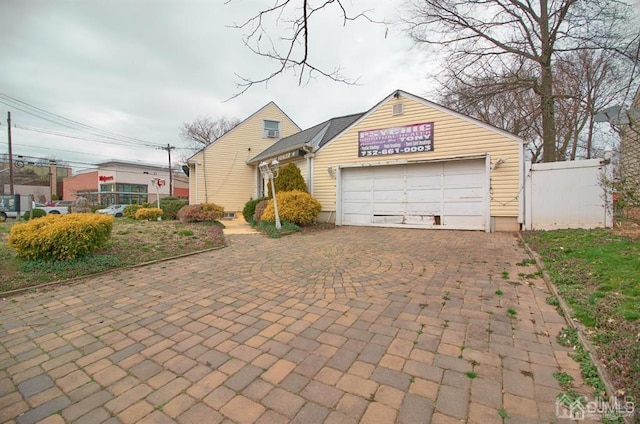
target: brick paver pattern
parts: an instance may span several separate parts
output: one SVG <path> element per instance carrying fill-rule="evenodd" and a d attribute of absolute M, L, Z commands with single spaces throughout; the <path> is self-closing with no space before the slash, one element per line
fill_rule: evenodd
<path fill-rule="evenodd" d="M 228 248 L 88 278 L 81 281 L 4 299 L 0 304 L 0 422 L 31 423 L 356 423 L 547 423 L 556 420 L 555 399 L 562 389 L 551 374 L 560 370 L 571 374 L 583 391 L 578 367 L 554 338 L 566 322 L 546 300 L 549 293 L 543 280 L 533 275 L 536 267 L 522 263 L 528 257 L 515 234 L 346 227 L 316 233 L 298 234 L 274 240 L 258 235 L 230 235 Z"/>

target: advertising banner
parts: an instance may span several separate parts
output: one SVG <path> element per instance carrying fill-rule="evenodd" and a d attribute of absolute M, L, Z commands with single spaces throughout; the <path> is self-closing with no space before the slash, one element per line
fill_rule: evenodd
<path fill-rule="evenodd" d="M 400 154 L 414 153 L 430 151 L 434 150 L 433 140 L 434 122 L 428 122 L 388 128 L 363 131 L 359 131 L 358 136 L 358 141 L 359 157 Z"/>

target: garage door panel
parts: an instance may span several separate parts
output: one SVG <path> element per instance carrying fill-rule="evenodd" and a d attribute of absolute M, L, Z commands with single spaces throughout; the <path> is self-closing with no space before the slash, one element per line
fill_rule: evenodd
<path fill-rule="evenodd" d="M 439 178 L 442 174 L 444 167 L 442 163 L 434 163 L 432 164 L 425 164 L 414 166 L 407 166 L 405 169 L 405 173 L 408 178 L 415 177 L 437 177 Z"/>
<path fill-rule="evenodd" d="M 484 193 L 482 188 L 474 187 L 469 188 L 461 187 L 459 188 L 445 188 L 443 191 L 443 197 L 445 201 L 453 201 L 457 200 L 474 201 L 482 202 Z"/>
<path fill-rule="evenodd" d="M 373 194 L 373 199 L 374 203 L 381 202 L 389 202 L 391 201 L 404 203 L 406 198 L 403 192 L 395 190 L 394 191 L 388 190 L 390 191 L 375 191 Z"/>
<path fill-rule="evenodd" d="M 344 193 L 344 198 L 348 200 L 350 202 L 362 202 L 364 201 L 371 202 L 372 198 L 372 195 L 371 191 L 350 191 Z"/>
<path fill-rule="evenodd" d="M 371 214 L 371 202 L 347 202 L 343 207 L 343 212 L 348 214 L 352 213 L 359 214 L 365 213 L 367 214 Z"/>
<path fill-rule="evenodd" d="M 413 202 L 407 204 L 407 208 L 406 211 L 408 215 L 442 215 L 440 202 Z"/>
<path fill-rule="evenodd" d="M 443 183 L 445 187 L 454 186 L 482 186 L 482 180 L 478 181 L 479 178 L 482 178 L 477 174 L 452 174 L 454 175 L 445 174 Z"/>
<path fill-rule="evenodd" d="M 438 188 L 434 189 L 416 190 L 407 190 L 406 195 L 407 203 L 422 202 L 420 201 L 431 202 L 440 202 L 442 198 L 442 190 Z"/>
<path fill-rule="evenodd" d="M 427 188 L 440 187 L 442 183 L 442 178 L 441 174 L 436 176 L 426 176 L 423 178 L 416 176 L 407 177 L 406 180 L 407 184 L 405 185 L 409 188 Z"/>
<path fill-rule="evenodd" d="M 352 180 L 344 181 L 343 184 L 346 183 L 347 186 L 345 192 L 358 191 L 371 191 L 373 185 L 371 181 L 372 180 L 354 179 Z"/>
<path fill-rule="evenodd" d="M 403 177 L 397 177 L 381 178 L 376 176 L 373 180 L 373 186 L 374 190 L 387 190 L 391 189 L 393 190 L 404 187 L 405 181 Z"/>
<path fill-rule="evenodd" d="M 371 222 L 375 224 L 403 224 L 404 219 L 404 215 L 374 215 Z"/>
<path fill-rule="evenodd" d="M 343 219 L 344 222 L 349 222 L 345 225 L 369 226 L 372 222 L 370 212 L 365 214 L 345 213 Z"/>
<path fill-rule="evenodd" d="M 417 227 L 463 229 L 485 229 L 487 212 L 485 159 L 447 162 L 365 167 L 365 170 L 358 168 L 346 168 L 341 171 L 342 178 L 341 209 L 342 225 L 367 225 L 394 226 L 409 225 Z"/>

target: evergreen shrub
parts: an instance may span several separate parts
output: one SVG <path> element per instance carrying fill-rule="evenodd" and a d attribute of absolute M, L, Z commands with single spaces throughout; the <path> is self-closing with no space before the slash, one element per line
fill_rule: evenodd
<path fill-rule="evenodd" d="M 31 219 L 40 218 L 45 216 L 48 214 L 43 209 L 35 208 L 31 210 L 33 211 L 28 211 L 23 214 L 22 219 L 26 221 L 30 220 Z"/>
<path fill-rule="evenodd" d="M 139 208 L 135 213 L 134 218 L 138 220 L 142 220 L 155 221 L 162 217 L 163 213 L 162 209 L 158 208 Z"/>
<path fill-rule="evenodd" d="M 280 219 L 284 221 L 298 225 L 307 225 L 313 223 L 315 219 L 321 210 L 321 205 L 315 198 L 308 193 L 301 191 L 290 191 L 286 192 L 278 192 L 276 195 Z M 261 217 L 262 221 L 275 222 L 275 216 L 273 202 L 268 202 L 265 210 Z"/>
<path fill-rule="evenodd" d="M 127 206 L 126 206 L 123 211 L 123 215 L 128 218 L 135 218 L 135 215 L 138 210 L 143 208 L 143 205 L 137 204 L 132 204 Z"/>
<path fill-rule="evenodd" d="M 254 220 L 254 216 L 256 208 L 257 205 L 262 201 L 266 199 L 267 198 L 261 197 L 263 198 L 253 199 L 247 202 L 244 207 L 242 212 L 244 218 L 247 223 L 249 223 L 253 224 L 255 222 Z"/>
<path fill-rule="evenodd" d="M 46 261 L 63 260 L 68 260 L 87 255 L 105 246 L 110 237 L 113 224 L 113 217 L 104 215 L 90 214 L 69 214 L 67 215 L 49 215 L 23 223 L 16 224 L 12 227 L 7 240 L 9 246 L 17 251 L 18 255 L 29 260 L 42 260 Z"/>
<path fill-rule="evenodd" d="M 279 169 L 275 178 L 274 182 L 276 193 L 292 191 L 299 191 L 308 192 L 306 184 L 299 168 L 294 163 L 290 163 Z M 268 197 L 272 198 L 270 183 L 268 186 Z"/>
<path fill-rule="evenodd" d="M 160 199 L 160 207 L 163 211 L 163 218 L 173 220 L 177 219 L 177 215 L 180 209 L 189 204 L 187 200 L 174 197 L 166 197 Z"/>

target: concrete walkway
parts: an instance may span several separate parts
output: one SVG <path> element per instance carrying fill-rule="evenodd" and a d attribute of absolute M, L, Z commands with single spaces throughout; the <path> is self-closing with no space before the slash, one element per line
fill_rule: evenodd
<path fill-rule="evenodd" d="M 258 234 L 258 232 L 249 225 L 240 214 L 236 219 L 230 220 L 223 220 L 222 222 L 225 226 L 224 230 L 224 234 L 228 236 L 230 235 L 243 234 Z"/>
<path fill-rule="evenodd" d="M 543 280 L 518 276 L 536 271 L 533 267 L 516 265 L 528 257 L 513 234 L 361 228 L 339 228 L 311 234 L 296 234 L 276 241 L 256 234 L 229 235 L 229 248 L 87 279 L 81 282 L 3 300 L 0 304 L 0 422 L 19 423 L 290 423 L 535 423 L 566 422 L 556 417 L 555 399 L 561 390 L 552 373 L 561 370 L 575 377 L 578 390 L 583 392 L 578 366 L 554 338 L 566 323 L 545 300 L 548 294 Z"/>

